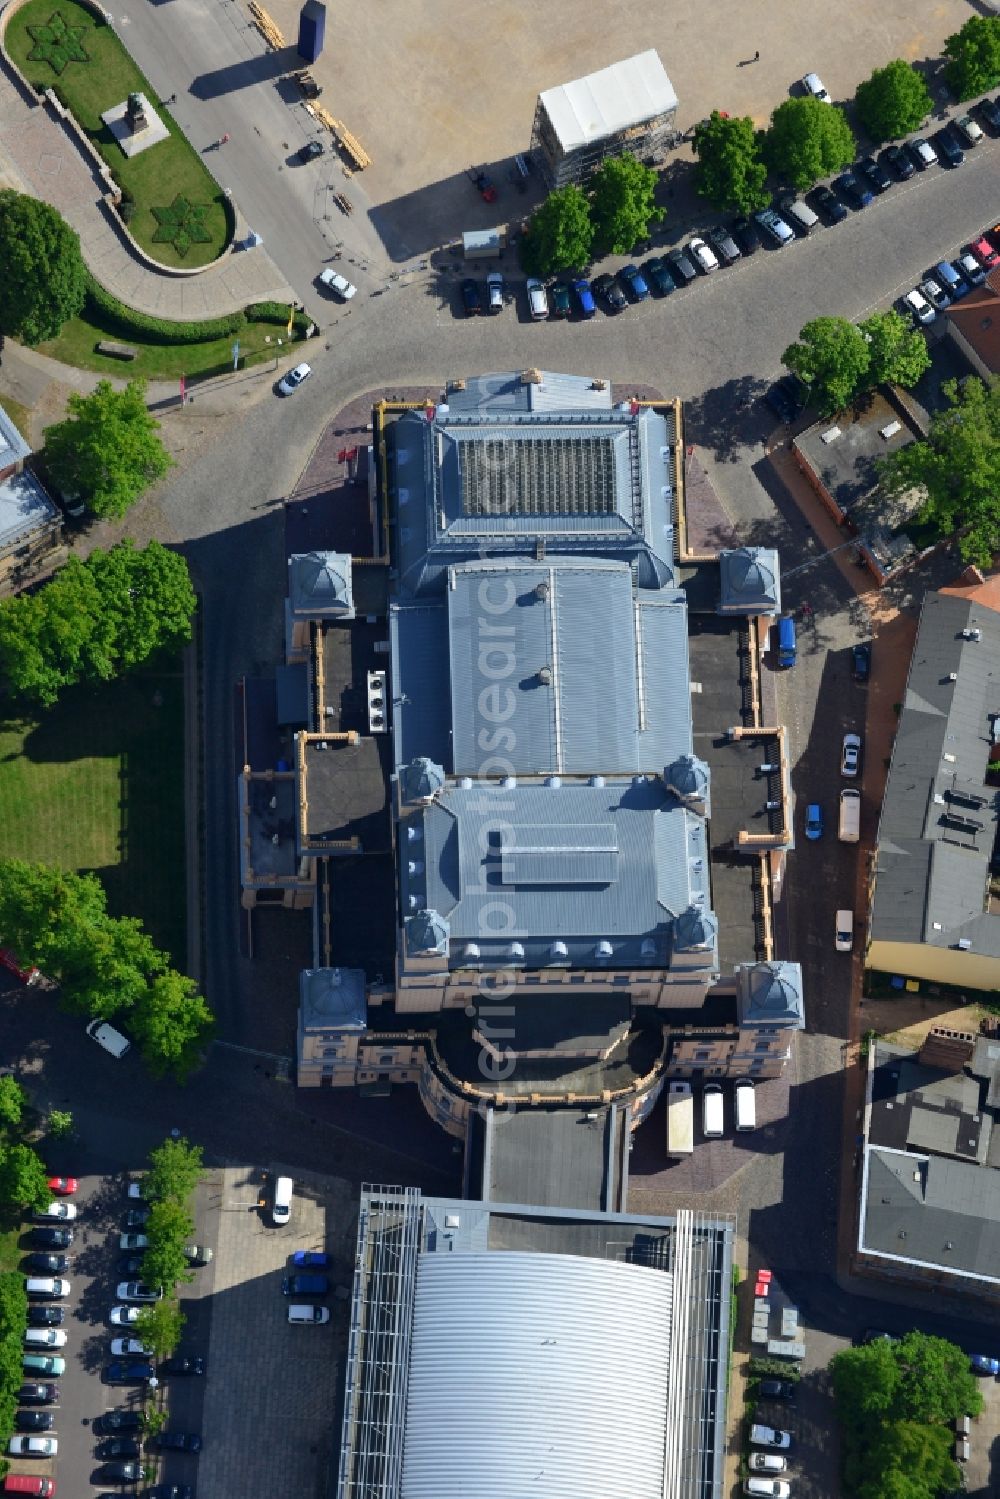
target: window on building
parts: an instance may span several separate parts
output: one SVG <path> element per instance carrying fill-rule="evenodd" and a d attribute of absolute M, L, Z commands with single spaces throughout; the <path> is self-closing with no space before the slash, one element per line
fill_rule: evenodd
<path fill-rule="evenodd" d="M 699 1049 L 693 1054 L 696 1061 L 706 1061 L 711 1059 L 712 1054 L 711 1049 Z"/>
<path fill-rule="evenodd" d="M 378 1066 L 383 1066 L 392 1065 L 395 1060 L 395 1054 L 392 1052 L 388 1052 L 380 1055 Z"/>
<path fill-rule="evenodd" d="M 754 1048 L 755 1052 L 770 1052 L 772 1044 L 768 1039 L 756 1041 Z"/>
<path fill-rule="evenodd" d="M 322 1056 L 325 1058 L 334 1058 L 338 1056 L 339 1052 L 338 1048 L 334 1046 L 335 1047 L 324 1047 L 322 1051 Z"/>

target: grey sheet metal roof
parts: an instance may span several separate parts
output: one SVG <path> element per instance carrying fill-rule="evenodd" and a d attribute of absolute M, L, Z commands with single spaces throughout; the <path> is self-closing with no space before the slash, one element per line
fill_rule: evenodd
<path fill-rule="evenodd" d="M 519 372 L 490 373 L 466 378 L 460 386 L 449 386 L 446 404 L 438 407 L 438 411 L 449 411 L 457 415 L 478 412 L 485 409 L 516 411 L 520 412 L 583 409 L 610 411 L 612 403 L 610 381 L 540 370 L 538 381 L 525 381 Z"/>
<path fill-rule="evenodd" d="M 292 555 L 288 560 L 289 581 L 288 594 L 293 615 L 307 619 L 335 618 L 351 620 L 355 614 L 352 590 L 352 560 L 350 555 L 326 551 L 313 551 L 308 553 Z"/>
<path fill-rule="evenodd" d="M 32 473 L 25 469 L 0 481 L 0 548 L 7 550 L 42 527 L 48 526 L 59 519 L 60 512 Z"/>
<path fill-rule="evenodd" d="M 753 615 L 767 613 L 781 613 L 780 570 L 778 554 L 775 550 L 755 547 L 744 547 L 734 550 L 724 550 L 719 554 L 720 576 L 720 595 L 719 612 L 726 615 Z"/>
<path fill-rule="evenodd" d="M 33 450 L 5 409 L 0 404 L 0 471 L 12 466 L 28 457 Z"/>
<path fill-rule="evenodd" d="M 418 1257 L 400 1499 L 519 1499 L 536 1492 L 552 1499 L 599 1495 L 604 1499 L 662 1499 L 673 1288 L 672 1275 L 643 1266 L 571 1256 L 512 1251 L 423 1254 Z"/>
<path fill-rule="evenodd" d="M 985 913 L 985 892 L 1000 803 L 996 789 L 985 785 L 984 775 L 992 753 L 993 726 L 1000 714 L 1000 614 L 972 601 L 932 591 L 924 602 L 896 737 L 879 828 L 871 934 L 873 940 L 912 942 L 947 947 L 967 938 L 973 951 L 1000 957 L 1000 919 Z"/>
<path fill-rule="evenodd" d="M 400 826 L 408 857 L 399 863 L 406 949 L 411 954 L 446 954 L 452 968 L 507 963 L 536 967 L 653 967 L 667 964 L 676 946 L 674 922 L 692 907 L 706 916 L 703 922 L 686 921 L 682 931 L 702 933 L 698 942 L 684 940 L 684 951 L 705 950 L 698 967 L 716 968 L 716 926 L 709 910 L 708 848 L 704 821 L 680 805 L 658 777 L 596 778 L 488 783 L 465 778 L 451 783 Z"/>
<path fill-rule="evenodd" d="M 452 763 L 450 706 L 448 687 L 448 615 L 445 599 L 430 599 L 417 602 L 391 602 L 389 612 L 390 662 L 392 709 L 393 760 L 397 768 L 419 757 L 428 757 L 450 771 Z"/>
<path fill-rule="evenodd" d="M 301 970 L 299 979 L 300 995 L 299 1025 L 306 1031 L 331 1029 L 363 1033 L 367 1028 L 367 1004 L 365 975 L 363 970 L 335 967 Z"/>
<path fill-rule="evenodd" d="M 862 1251 L 941 1270 L 952 1275 L 969 1275 L 1000 1284 L 1000 1171 L 950 1159 L 869 1146 L 866 1155 L 859 1247 Z"/>
<path fill-rule="evenodd" d="M 442 588 L 446 566 L 483 555 L 535 554 L 540 545 L 550 552 L 606 556 L 635 563 L 641 587 L 657 588 L 674 584 L 671 451 L 674 424 L 650 408 L 619 407 L 612 411 L 560 408 L 552 412 L 493 410 L 488 407 L 460 413 L 439 407 L 432 422 L 420 412 L 406 412 L 388 429 L 396 527 L 394 551 L 401 593 L 422 594 Z"/>
<path fill-rule="evenodd" d="M 786 1029 L 803 1029 L 805 1025 L 802 974 L 800 965 L 786 960 L 737 965 L 737 1002 L 741 1025 L 775 1027 Z"/>

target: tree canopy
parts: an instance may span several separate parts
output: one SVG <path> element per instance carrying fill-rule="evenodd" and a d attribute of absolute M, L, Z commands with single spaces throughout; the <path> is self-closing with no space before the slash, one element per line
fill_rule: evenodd
<path fill-rule="evenodd" d="M 197 605 L 185 559 L 154 540 L 140 550 L 128 538 L 106 551 L 94 550 L 84 562 L 73 556 L 41 589 L 0 600 L 0 676 L 11 695 L 50 706 L 61 690 L 79 680 L 106 680 L 139 665 L 161 649 L 174 649 L 191 638 L 191 620 Z"/>
<path fill-rule="evenodd" d="M 137 918 L 109 916 L 105 893 L 96 875 L 77 875 L 42 864 L 13 859 L 0 860 L 0 928 L 14 948 L 60 984 L 60 1004 L 70 1012 L 92 1017 L 134 1017 L 135 1034 L 144 1058 L 153 1071 L 170 1070 L 184 1077 L 211 1030 L 212 1014 L 189 980 L 171 970 L 167 955 L 157 949 Z"/>
<path fill-rule="evenodd" d="M 1000 80 L 1000 16 L 971 16 L 959 31 L 946 39 L 943 49 L 948 60 L 945 71 L 948 86 L 960 100 L 965 100 L 992 89 Z"/>
<path fill-rule="evenodd" d="M 165 1296 L 162 1300 L 142 1307 L 135 1325 L 135 1333 L 138 1338 L 152 1347 L 155 1358 L 161 1359 L 170 1355 L 178 1345 L 186 1320 L 175 1297 Z"/>
<path fill-rule="evenodd" d="M 166 1139 L 149 1154 L 150 1167 L 143 1181 L 143 1195 L 151 1202 L 171 1200 L 185 1203 L 196 1187 L 203 1173 L 202 1148 L 181 1137 Z"/>
<path fill-rule="evenodd" d="M 927 494 L 920 514 L 936 523 L 944 534 L 959 533 L 959 546 L 963 559 L 987 568 L 1000 547 L 1000 377 L 993 376 L 987 383 L 975 377 L 945 383 L 942 388 L 948 406 L 931 414 L 927 439 L 910 444 L 885 458 L 879 465 L 880 482 L 889 494 L 898 495 L 921 486 Z"/>
<path fill-rule="evenodd" d="M 193 1233 L 193 1218 L 185 1205 L 171 1198 L 154 1202 L 143 1230 L 150 1242 L 143 1253 L 142 1278 L 148 1284 L 169 1290 L 181 1281 L 190 1282 L 193 1278 L 193 1272 L 184 1253 L 184 1247 Z"/>
<path fill-rule="evenodd" d="M 133 380 L 120 393 L 106 380 L 101 380 L 90 395 L 70 394 L 67 405 L 69 417 L 45 430 L 45 461 L 53 479 L 63 493 L 80 496 L 97 516 L 121 518 L 142 492 L 170 469 L 173 462 L 157 435 L 160 425 L 148 412 L 145 402 L 145 381 Z"/>
<path fill-rule="evenodd" d="M 0 1146 L 0 1203 L 24 1209 L 29 1208 L 41 1209 L 52 1199 L 47 1183 L 48 1174 L 42 1160 L 30 1146 L 19 1143 Z"/>
<path fill-rule="evenodd" d="M 647 238 L 651 225 L 663 219 L 666 212 L 655 204 L 657 173 L 628 152 L 620 156 L 606 159 L 592 177 L 589 184 L 595 248 L 601 253 L 625 254 L 630 252 L 637 243 Z"/>
<path fill-rule="evenodd" d="M 933 103 L 925 81 L 912 65 L 901 59 L 896 59 L 873 71 L 868 79 L 859 85 L 855 97 L 858 118 L 873 141 L 877 143 L 897 139 L 917 129 L 931 112 Z"/>
<path fill-rule="evenodd" d="M 868 346 L 860 329 L 845 319 L 834 317 L 822 317 L 811 321 L 801 329 L 798 342 L 785 349 L 781 361 L 811 389 L 811 401 L 823 416 L 845 408 L 861 385 L 869 367 Z"/>
<path fill-rule="evenodd" d="M 78 235 L 51 205 L 9 189 L 0 191 L 0 332 L 32 345 L 57 336 L 65 322 L 81 311 L 85 300 L 86 276 Z"/>
<path fill-rule="evenodd" d="M 853 135 L 842 109 L 811 97 L 784 100 L 772 113 L 771 124 L 764 141 L 764 158 L 778 179 L 798 190 L 805 190 L 821 179 L 847 166 L 853 161 L 856 147 Z"/>
<path fill-rule="evenodd" d="M 14 1077 L 8 1074 L 0 1078 L 0 1128 L 6 1129 L 21 1124 L 25 1102 L 24 1090 Z"/>
<path fill-rule="evenodd" d="M 874 314 L 860 323 L 860 329 L 868 344 L 869 366 L 862 387 L 871 388 L 884 383 L 896 384 L 910 389 L 932 364 L 925 337 L 894 309 L 883 313 Z"/>
<path fill-rule="evenodd" d="M 762 158 L 760 140 L 751 117 L 726 117 L 717 110 L 695 128 L 693 146 L 696 162 L 694 177 L 695 191 L 720 211 L 748 213 L 767 205 L 769 197 L 766 187 L 767 168 Z"/>
<path fill-rule="evenodd" d="M 531 275 L 544 276 L 560 271 L 581 268 L 589 262 L 594 231 L 587 198 L 578 186 L 571 184 L 551 193 L 534 213 L 521 249 L 521 257 L 524 268 Z"/>

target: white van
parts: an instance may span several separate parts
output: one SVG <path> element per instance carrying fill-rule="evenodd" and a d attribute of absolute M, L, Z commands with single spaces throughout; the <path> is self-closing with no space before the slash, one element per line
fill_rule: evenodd
<path fill-rule="evenodd" d="M 286 1176 L 279 1176 L 275 1183 L 272 1213 L 272 1220 L 275 1225 L 282 1225 L 288 1223 L 290 1216 L 290 1210 L 293 1194 L 293 1182 L 291 1178 Z"/>
<path fill-rule="evenodd" d="M 835 925 L 835 947 L 838 952 L 851 952 L 853 948 L 854 918 L 852 910 L 841 909 L 836 912 Z"/>
<path fill-rule="evenodd" d="M 331 1313 L 327 1307 L 299 1304 L 293 1304 L 288 1307 L 288 1323 L 294 1325 L 322 1325 L 329 1322 Z"/>
<path fill-rule="evenodd" d="M 861 795 L 856 788 L 844 788 L 840 794 L 840 803 L 838 836 L 841 842 L 859 842 L 860 827 Z"/>
<path fill-rule="evenodd" d="M 86 1034 L 116 1059 L 121 1059 L 130 1049 L 131 1043 L 127 1038 L 109 1024 L 99 1019 L 95 1019 L 86 1026 Z"/>
<path fill-rule="evenodd" d="M 734 1090 L 734 1102 L 735 1128 L 737 1132 L 748 1132 L 754 1130 L 756 1126 L 755 1091 L 752 1079 L 742 1078 L 736 1080 Z"/>
<path fill-rule="evenodd" d="M 703 1093 L 703 1134 L 706 1139 L 722 1138 L 724 1131 L 723 1089 L 719 1083 L 710 1083 L 705 1086 Z"/>

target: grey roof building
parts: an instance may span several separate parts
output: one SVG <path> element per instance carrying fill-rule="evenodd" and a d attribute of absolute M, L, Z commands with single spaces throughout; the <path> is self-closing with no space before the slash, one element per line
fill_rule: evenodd
<path fill-rule="evenodd" d="M 989 896 L 989 873 L 997 832 L 1000 792 L 986 780 L 989 761 L 1000 756 L 1000 614 L 980 603 L 940 593 L 928 593 L 923 606 L 879 824 L 867 963 L 872 968 L 978 989 L 1000 989 L 1000 914 Z"/>
<path fill-rule="evenodd" d="M 770 548 L 748 547 L 720 551 L 720 598 L 718 609 L 719 614 L 743 616 L 762 614 L 779 614 L 781 610 L 780 570 L 777 552 Z"/>

